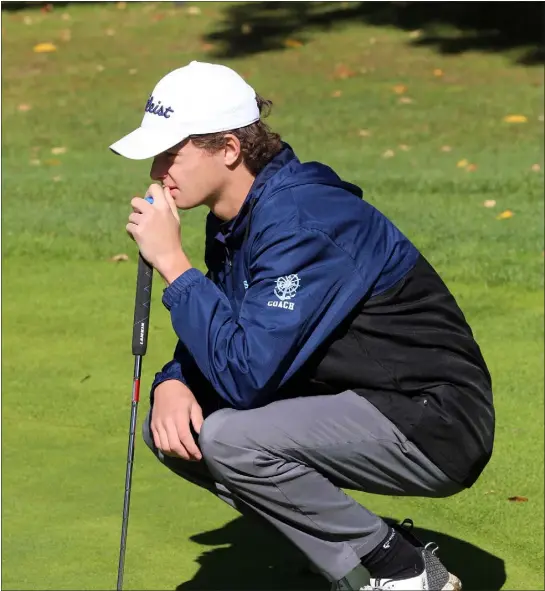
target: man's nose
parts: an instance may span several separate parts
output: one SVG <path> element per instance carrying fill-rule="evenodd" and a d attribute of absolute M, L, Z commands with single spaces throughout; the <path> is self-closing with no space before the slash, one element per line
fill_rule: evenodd
<path fill-rule="evenodd" d="M 150 176 L 152 180 L 157 181 L 162 181 L 166 176 L 166 172 L 167 172 L 164 160 L 161 156 L 155 156 L 150 172 Z"/>

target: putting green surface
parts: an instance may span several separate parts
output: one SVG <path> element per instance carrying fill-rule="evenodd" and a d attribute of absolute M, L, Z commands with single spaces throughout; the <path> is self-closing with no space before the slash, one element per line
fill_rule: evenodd
<path fill-rule="evenodd" d="M 224 63 L 238 69 L 262 95 L 276 102 L 270 122 L 305 160 L 321 160 L 364 189 L 366 198 L 394 220 L 441 273 L 465 312 L 492 372 L 497 414 L 495 455 L 476 486 L 452 499 L 430 500 L 352 495 L 385 518 L 412 517 L 424 538 L 438 541 L 444 562 L 462 577 L 465 590 L 543 589 L 543 70 L 517 64 L 515 52 L 441 55 L 431 47 L 416 46 L 408 32 L 388 27 L 373 27 L 350 18 L 327 29 L 309 28 L 280 40 L 281 48 L 224 59 L 212 34 L 222 29 L 233 5 L 226 2 L 174 7 L 172 3 L 74 3 L 45 12 L 33 9 L 3 13 L 2 188 L 2 588 L 7 589 L 114 589 L 120 536 L 133 363 L 130 349 L 137 254 L 124 229 L 132 195 L 142 194 L 148 184 L 149 162 L 129 162 L 111 154 L 106 147 L 139 124 L 147 97 L 161 75 L 194 59 Z M 125 589 L 327 589 L 325 581 L 300 571 L 305 562 L 275 534 L 255 528 L 214 497 L 181 480 L 158 464 L 139 437 L 137 441 L 125 576 Z M 147 393 L 155 372 L 170 358 L 175 342 L 167 313 L 161 303 L 162 281 L 155 276 L 148 353 L 144 360 L 139 425 L 148 409 Z M 204 212 L 199 210 L 183 214 L 183 243 L 193 263 L 202 269 Z M 56 52 L 36 53 L 32 48 L 44 42 L 55 44 Z M 111 256 L 127 253 L 129 261 L 111 262 Z M 510 115 L 524 116 L 522 124 L 503 120 Z"/>

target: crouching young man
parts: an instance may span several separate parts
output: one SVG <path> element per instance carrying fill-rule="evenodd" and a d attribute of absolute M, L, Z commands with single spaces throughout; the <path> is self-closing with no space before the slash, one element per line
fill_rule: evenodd
<path fill-rule="evenodd" d="M 208 489 L 244 513 L 262 518 L 299 548 L 336 589 L 461 589 L 461 582 L 445 568 L 429 546 L 424 547 L 403 528 L 391 526 L 343 492 L 342 488 L 383 495 L 447 497 L 472 486 L 491 457 L 495 425 L 490 375 L 471 330 L 451 293 L 425 258 L 391 221 L 363 199 L 361 189 L 340 179 L 334 171 L 318 162 L 300 163 L 291 147 L 261 121 L 268 104 L 239 75 L 224 66 L 193 62 L 161 78 L 148 99 L 141 127 L 110 147 L 117 153 L 132 159 L 153 158 L 149 191 L 155 203 L 134 197 L 127 229 L 142 253 L 167 282 L 163 297 L 178 341 L 172 360 L 156 375 L 151 392 L 152 409 L 144 425 L 145 442 L 165 465 L 182 477 Z M 206 230 L 206 275 L 194 268 L 183 250 L 184 232 L 177 212 L 203 205 L 209 208 Z"/>

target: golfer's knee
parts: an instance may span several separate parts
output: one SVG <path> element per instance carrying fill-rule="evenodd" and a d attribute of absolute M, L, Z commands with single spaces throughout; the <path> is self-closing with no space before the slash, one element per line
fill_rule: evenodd
<path fill-rule="evenodd" d="M 230 419 L 238 412 L 232 409 L 222 409 L 213 413 L 206 418 L 203 423 L 199 435 L 199 447 L 205 459 L 214 459 L 218 454 L 219 450 L 222 446 L 222 441 L 230 430 L 229 425 Z"/>
<path fill-rule="evenodd" d="M 246 475 L 252 474 L 257 476 L 263 473 L 262 465 L 270 463 L 272 455 L 264 449 L 257 432 L 262 430 L 259 425 L 255 425 L 251 411 L 241 411 L 230 409 L 222 409 L 212 414 L 204 422 L 199 437 L 199 445 L 205 462 L 210 472 L 218 482 L 228 483 L 234 486 Z"/>
<path fill-rule="evenodd" d="M 248 477 L 257 478 L 269 478 L 278 473 L 278 462 L 283 462 L 280 456 L 274 452 L 274 448 L 268 445 L 273 438 L 267 431 L 266 427 L 255 420 L 255 413 L 230 409 L 223 409 L 212 414 L 204 421 L 199 438 L 199 445 L 206 465 L 216 481 L 222 483 L 230 490 L 235 490 L 247 485 Z"/>

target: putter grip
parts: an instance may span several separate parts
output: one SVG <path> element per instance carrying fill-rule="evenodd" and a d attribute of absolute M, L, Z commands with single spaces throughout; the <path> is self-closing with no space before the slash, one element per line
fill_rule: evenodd
<path fill-rule="evenodd" d="M 153 268 L 139 254 L 135 303 L 132 345 L 132 351 L 133 355 L 143 355 L 146 353 L 147 345 L 151 299 Z"/>

